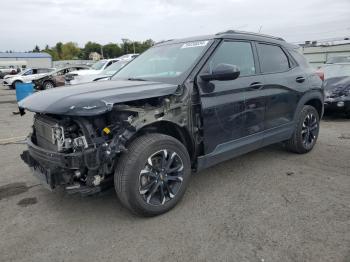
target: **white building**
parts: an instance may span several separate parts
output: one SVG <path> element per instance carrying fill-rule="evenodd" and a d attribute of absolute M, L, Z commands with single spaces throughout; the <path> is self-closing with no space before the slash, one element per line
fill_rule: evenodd
<path fill-rule="evenodd" d="M 322 44 L 306 45 L 302 46 L 302 52 L 306 58 L 313 67 L 317 67 L 323 64 L 328 60 L 333 57 L 342 56 L 350 56 L 350 43 L 348 42 L 349 43 L 329 44 Z"/>
<path fill-rule="evenodd" d="M 29 68 L 48 68 L 52 67 L 52 56 L 47 53 L 41 52 L 43 53 L 30 53 L 18 52 L 8 53 L 0 52 L 0 64 L 1 62 L 20 61 L 25 61 L 26 63 L 26 67 Z"/>
<path fill-rule="evenodd" d="M 91 59 L 95 61 L 97 61 L 101 59 L 102 57 L 99 53 L 95 52 L 91 52 L 89 55 L 89 59 Z"/>

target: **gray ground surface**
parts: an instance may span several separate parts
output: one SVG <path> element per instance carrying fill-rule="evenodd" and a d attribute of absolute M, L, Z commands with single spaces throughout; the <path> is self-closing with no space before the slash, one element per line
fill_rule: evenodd
<path fill-rule="evenodd" d="M 21 144 L 4 144 L 5 138 L 26 136 L 30 128 L 32 115 L 28 114 L 23 117 L 11 115 L 16 108 L 14 93 L 0 86 L 0 168 L 0 261 L 240 261 L 339 261 L 343 262 L 350 261 L 350 121 L 337 117 L 329 118 L 322 122 L 319 140 L 314 150 L 305 156 L 288 153 L 279 145 L 271 146 L 226 162 L 193 176 L 184 198 L 175 209 L 164 215 L 148 219 L 136 217 L 121 206 L 112 190 L 99 196 L 84 198 L 49 192 L 40 185 L 18 157 L 25 146 Z"/>

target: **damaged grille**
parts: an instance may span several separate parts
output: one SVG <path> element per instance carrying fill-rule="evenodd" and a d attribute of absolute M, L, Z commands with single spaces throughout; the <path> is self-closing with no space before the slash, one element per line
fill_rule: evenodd
<path fill-rule="evenodd" d="M 57 145 L 55 145 L 55 143 L 52 131 L 54 127 L 58 125 L 58 121 L 52 118 L 45 116 L 36 115 L 34 118 L 34 128 L 35 132 L 36 144 L 40 147 L 53 151 L 58 151 Z"/>
<path fill-rule="evenodd" d="M 78 126 L 75 122 L 68 118 L 60 119 L 60 120 L 50 117 L 46 115 L 36 115 L 34 118 L 34 133 L 36 144 L 41 147 L 50 151 L 63 152 L 69 153 L 79 151 L 88 148 L 88 144 L 84 134 L 80 130 Z"/>

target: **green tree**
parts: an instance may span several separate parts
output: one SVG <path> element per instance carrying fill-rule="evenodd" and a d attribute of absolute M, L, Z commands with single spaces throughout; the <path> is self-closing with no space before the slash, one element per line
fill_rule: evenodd
<path fill-rule="evenodd" d="M 37 53 L 40 52 L 40 49 L 38 45 L 37 44 L 33 50 L 33 52 Z"/>
<path fill-rule="evenodd" d="M 122 49 L 120 48 L 118 44 L 112 43 L 110 43 L 103 46 L 103 54 L 105 58 L 115 58 L 121 56 L 123 53 Z"/>
<path fill-rule="evenodd" d="M 59 57 L 55 49 L 45 48 L 44 52 L 45 52 L 51 55 L 51 56 L 54 62 L 55 61 L 59 60 Z"/>
<path fill-rule="evenodd" d="M 96 52 L 100 54 L 101 54 L 101 45 L 97 43 L 89 41 L 89 42 L 86 43 L 83 50 L 85 51 L 83 51 L 84 53 L 83 58 L 85 59 L 89 59 L 89 54 L 92 52 Z"/>
<path fill-rule="evenodd" d="M 62 49 L 63 43 L 61 42 L 57 42 L 59 43 L 56 43 L 55 49 L 57 53 L 59 59 L 61 59 L 62 55 Z"/>
<path fill-rule="evenodd" d="M 62 45 L 62 52 L 61 59 L 66 60 L 68 60 L 77 59 L 80 52 L 80 48 L 78 47 L 76 43 L 70 42 L 68 42 Z"/>

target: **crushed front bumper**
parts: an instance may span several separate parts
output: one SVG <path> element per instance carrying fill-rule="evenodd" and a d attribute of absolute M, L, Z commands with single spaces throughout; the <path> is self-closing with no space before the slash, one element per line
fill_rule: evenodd
<path fill-rule="evenodd" d="M 28 150 L 23 151 L 21 155 L 22 160 L 28 165 L 34 174 L 46 188 L 52 190 L 60 186 L 64 186 L 65 190 L 69 193 L 80 193 L 83 195 L 91 195 L 99 192 L 106 187 L 106 183 L 102 183 L 98 186 L 88 186 L 74 180 L 74 172 L 86 168 L 86 163 L 88 162 L 90 167 L 98 164 L 96 159 L 97 149 L 88 149 L 83 152 L 70 153 L 68 154 L 57 152 L 47 150 L 36 145 L 28 137 L 27 142 Z"/>

